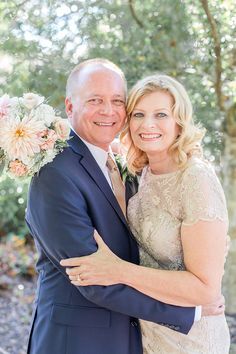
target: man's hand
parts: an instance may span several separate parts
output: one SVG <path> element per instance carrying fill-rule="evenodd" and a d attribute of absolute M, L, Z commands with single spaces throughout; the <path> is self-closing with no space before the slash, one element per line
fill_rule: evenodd
<path fill-rule="evenodd" d="M 220 295 L 218 299 L 214 302 L 210 304 L 202 306 L 202 316 L 215 316 L 223 314 L 225 311 L 225 299 L 223 295 Z"/>

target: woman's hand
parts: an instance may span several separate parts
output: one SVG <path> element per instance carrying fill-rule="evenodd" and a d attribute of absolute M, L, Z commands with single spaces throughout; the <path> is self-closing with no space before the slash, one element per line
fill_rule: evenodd
<path fill-rule="evenodd" d="M 67 267 L 72 267 L 66 269 L 66 273 L 68 274 L 72 284 L 77 286 L 100 285 L 108 286 L 109 285 L 113 285 L 119 283 L 119 275 L 123 271 L 121 270 L 123 261 L 112 252 L 104 242 L 96 230 L 94 236 L 98 246 L 98 250 L 94 253 L 88 256 L 78 257 L 65 259 L 60 262 L 61 265 Z"/>

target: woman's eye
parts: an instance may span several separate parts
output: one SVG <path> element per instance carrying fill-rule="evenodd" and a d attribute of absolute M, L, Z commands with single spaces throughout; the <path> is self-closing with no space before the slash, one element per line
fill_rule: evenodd
<path fill-rule="evenodd" d="M 163 119 L 168 117 L 166 113 L 160 112 L 158 113 L 157 113 L 155 117 L 159 119 Z"/>
<path fill-rule="evenodd" d="M 144 117 L 144 114 L 140 112 L 135 112 L 137 113 L 133 113 L 132 116 L 132 117 L 136 118 L 140 118 Z"/>

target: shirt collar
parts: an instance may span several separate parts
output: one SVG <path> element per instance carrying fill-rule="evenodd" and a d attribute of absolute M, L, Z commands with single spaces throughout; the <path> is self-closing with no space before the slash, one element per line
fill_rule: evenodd
<path fill-rule="evenodd" d="M 113 160 L 114 158 L 114 156 L 112 152 L 111 147 L 109 147 L 109 151 L 106 151 L 99 147 L 88 142 L 82 138 L 81 137 L 73 128 L 74 127 L 70 126 L 71 128 L 74 132 L 83 142 L 87 147 L 98 164 L 101 169 L 105 168 L 107 162 L 108 152 L 113 156 Z"/>

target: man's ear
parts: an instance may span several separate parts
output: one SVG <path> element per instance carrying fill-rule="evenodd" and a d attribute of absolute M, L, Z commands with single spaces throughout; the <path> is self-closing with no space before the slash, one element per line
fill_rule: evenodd
<path fill-rule="evenodd" d="M 65 110 L 68 118 L 71 118 L 73 110 L 73 105 L 70 98 L 66 97 L 65 102 Z"/>

